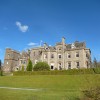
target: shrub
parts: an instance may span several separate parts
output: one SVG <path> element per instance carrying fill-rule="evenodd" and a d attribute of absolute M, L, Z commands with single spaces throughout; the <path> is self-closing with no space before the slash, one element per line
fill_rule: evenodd
<path fill-rule="evenodd" d="M 100 67 L 95 67 L 97 68 L 93 68 L 94 73 L 99 74 L 100 74 Z"/>
<path fill-rule="evenodd" d="M 50 70 L 50 66 L 45 62 L 38 62 L 34 65 L 33 70 L 36 71 L 46 71 Z"/>
<path fill-rule="evenodd" d="M 30 59 L 28 60 L 27 71 L 32 71 L 33 65 L 32 66 L 32 61 Z"/>
<path fill-rule="evenodd" d="M 3 76 L 3 71 L 0 71 L 0 76 Z"/>
<path fill-rule="evenodd" d="M 24 65 L 22 65 L 22 67 L 21 71 L 24 71 Z"/>
<path fill-rule="evenodd" d="M 96 100 L 100 100 L 100 87 L 95 87 L 97 88 L 91 88 L 88 90 L 83 91 L 83 92 L 85 96 L 84 100 Z M 85 99 L 85 98 L 86 98 L 87 99 Z"/>

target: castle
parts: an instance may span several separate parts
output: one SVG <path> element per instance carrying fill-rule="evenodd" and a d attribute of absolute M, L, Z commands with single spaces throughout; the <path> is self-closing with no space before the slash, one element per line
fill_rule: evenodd
<path fill-rule="evenodd" d="M 45 42 L 43 46 L 31 48 L 31 49 L 26 51 L 20 52 L 10 49 L 12 48 L 7 48 L 5 54 L 4 62 L 4 66 L 3 70 L 6 72 L 17 71 L 17 70 L 21 70 L 22 66 L 24 66 L 25 71 L 27 66 L 28 60 L 30 58 L 33 64 L 33 65 L 40 61 L 44 61 L 48 63 L 50 65 L 50 69 L 53 70 L 57 69 L 60 70 L 74 69 L 75 67 L 75 69 L 86 68 L 90 68 L 91 62 L 91 52 L 89 48 L 86 48 L 86 46 L 85 42 L 81 42 L 75 41 L 74 43 L 70 44 L 66 44 L 65 42 L 65 38 L 63 37 L 61 42 L 56 43 L 56 45 L 54 46 L 50 46 L 46 43 Z"/>

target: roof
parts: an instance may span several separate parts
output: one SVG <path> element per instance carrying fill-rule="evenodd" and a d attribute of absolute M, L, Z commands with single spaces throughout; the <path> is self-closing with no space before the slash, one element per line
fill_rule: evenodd
<path fill-rule="evenodd" d="M 71 49 L 72 47 L 72 45 L 74 45 L 76 49 L 77 48 L 86 48 L 85 43 L 86 42 L 74 42 L 73 44 L 68 44 L 66 45 L 66 49 Z"/>
<path fill-rule="evenodd" d="M 62 45 L 62 42 L 58 42 L 58 43 L 55 44 L 57 45 Z"/>

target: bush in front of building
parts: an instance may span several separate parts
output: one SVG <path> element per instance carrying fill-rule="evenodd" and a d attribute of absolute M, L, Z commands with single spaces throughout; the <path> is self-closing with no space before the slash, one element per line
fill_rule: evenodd
<path fill-rule="evenodd" d="M 28 71 L 32 71 L 33 65 L 32 66 L 32 62 L 29 58 L 27 68 L 26 70 Z"/>
<path fill-rule="evenodd" d="M 3 71 L 0 71 L 0 76 L 3 76 Z"/>
<path fill-rule="evenodd" d="M 38 62 L 34 65 L 33 70 L 36 71 L 49 71 L 50 70 L 50 66 L 45 62 Z"/>
<path fill-rule="evenodd" d="M 21 71 L 24 71 L 24 65 L 22 65 L 22 67 Z"/>

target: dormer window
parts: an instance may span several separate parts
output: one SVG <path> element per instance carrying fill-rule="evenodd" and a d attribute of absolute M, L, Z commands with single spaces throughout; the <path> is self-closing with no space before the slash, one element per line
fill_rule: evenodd
<path fill-rule="evenodd" d="M 76 48 L 74 43 L 72 43 L 71 46 L 72 49 Z"/>

